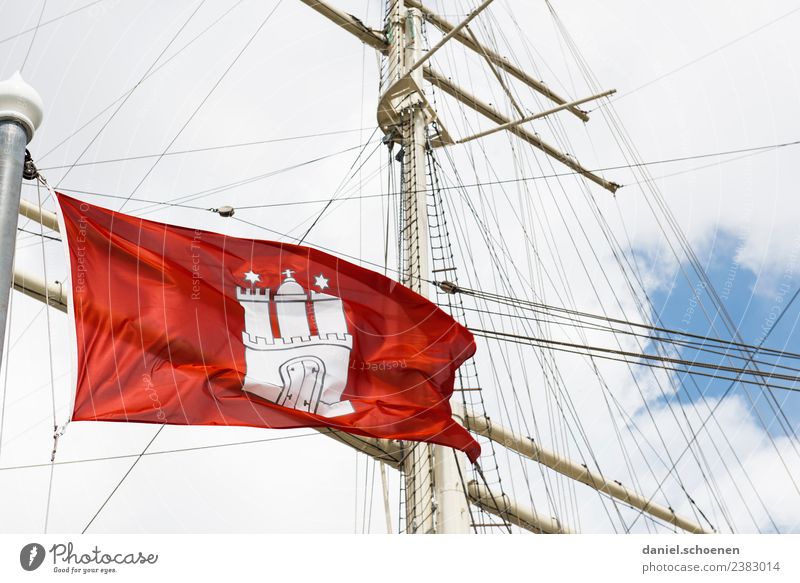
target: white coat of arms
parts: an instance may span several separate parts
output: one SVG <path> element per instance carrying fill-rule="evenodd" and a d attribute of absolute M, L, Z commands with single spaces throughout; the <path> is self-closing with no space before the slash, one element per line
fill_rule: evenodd
<path fill-rule="evenodd" d="M 292 270 L 283 271 L 284 280 L 272 295 L 270 289 L 255 286 L 261 277 L 250 270 L 244 277 L 253 285 L 249 288 L 237 287 L 237 299 L 244 310 L 245 329 L 242 334 L 247 368 L 243 390 L 281 406 L 309 412 L 325 417 L 334 417 L 354 412 L 353 405 L 347 400 L 342 400 L 342 394 L 346 386 L 353 339 L 349 332 L 341 298 L 322 292 L 328 287 L 328 280 L 321 274 L 316 277 L 316 285 L 321 291 L 306 291 L 294 278 Z M 273 321 L 277 322 L 277 330 L 273 329 Z"/>

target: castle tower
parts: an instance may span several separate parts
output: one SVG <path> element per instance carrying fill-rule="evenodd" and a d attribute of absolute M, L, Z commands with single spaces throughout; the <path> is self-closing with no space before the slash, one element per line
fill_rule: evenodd
<path fill-rule="evenodd" d="M 308 297 L 302 286 L 292 277 L 293 271 L 288 269 L 283 274 L 287 276 L 277 290 L 274 298 L 281 337 L 285 339 L 296 338 L 310 339 L 310 328 L 308 320 L 306 305 Z"/>
<path fill-rule="evenodd" d="M 319 336 L 323 338 L 331 334 L 336 335 L 347 334 L 347 326 L 342 302 L 340 298 L 325 293 L 311 292 L 311 299 L 314 311 L 314 316 Z"/>
<path fill-rule="evenodd" d="M 255 342 L 258 337 L 263 338 L 268 341 L 273 341 L 273 335 L 270 320 L 269 310 L 270 298 L 270 289 L 252 288 L 241 288 L 237 287 L 237 299 L 244 308 L 245 312 L 245 333 L 249 336 L 251 341 Z"/>

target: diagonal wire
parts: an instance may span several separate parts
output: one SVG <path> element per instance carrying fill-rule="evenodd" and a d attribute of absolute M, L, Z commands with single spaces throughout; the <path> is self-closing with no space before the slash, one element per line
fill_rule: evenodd
<path fill-rule="evenodd" d="M 55 392 L 55 377 L 53 365 L 53 353 L 52 330 L 50 315 L 51 308 L 49 294 L 49 288 L 45 285 L 44 293 L 46 322 L 48 341 L 48 358 L 50 379 L 53 431 L 53 448 L 51 458 L 44 527 L 44 532 L 47 533 L 48 529 L 52 496 L 54 469 L 54 465 L 58 436 L 58 426 L 56 413 Z M 47 259 L 45 249 L 45 241 L 43 237 L 41 240 L 41 252 L 43 267 L 44 282 L 48 281 Z M 41 185 L 37 181 L 37 197 L 40 208 L 42 203 L 41 192 Z M 40 236 L 44 237 L 44 226 L 39 224 Z"/>
<path fill-rule="evenodd" d="M 334 193 L 299 240 L 298 244 L 302 244 L 313 229 L 337 197 L 345 185 L 366 163 L 380 146 L 382 142 L 379 142 L 374 150 L 362 162 L 353 172 L 353 169 L 363 155 L 367 146 L 372 140 L 378 128 L 376 127 L 346 173 L 345 176 Z"/>
<path fill-rule="evenodd" d="M 41 161 L 57 150 L 67 142 L 73 138 L 108 111 L 115 105 L 137 89 L 139 85 L 151 77 L 176 58 L 188 48 L 225 18 L 230 13 L 241 4 L 245 0 L 240 0 L 233 5 L 197 34 L 174 53 L 158 65 L 151 70 L 149 74 L 145 75 L 136 83 L 86 121 L 79 127 L 64 138 L 43 154 L 37 157 L 38 161 Z"/>
<path fill-rule="evenodd" d="M 272 9 L 271 9 L 235 57 L 200 103 L 194 110 L 189 117 L 143 177 L 132 191 L 129 196 L 133 196 L 143 184 L 179 137 L 218 87 L 254 40 L 282 3 L 284 0 L 279 0 Z M 128 201 L 126 199 L 117 211 L 121 211 L 124 208 Z"/>
<path fill-rule="evenodd" d="M 661 80 L 722 51 L 727 48 L 763 30 L 792 15 L 800 10 L 800 5 L 786 13 L 718 47 L 696 58 L 689 61 L 678 67 L 660 75 L 657 77 L 631 90 L 620 94 L 606 102 L 588 111 L 593 111 L 606 105 L 611 102 L 616 102 L 645 88 Z"/>
<path fill-rule="evenodd" d="M 195 148 L 168 152 L 163 156 L 171 156 L 238 148 L 290 141 L 301 140 L 311 138 L 344 134 L 349 133 L 361 132 L 365 128 L 355 128 L 346 130 L 338 130 L 293 136 L 280 137 L 261 140 Z M 71 166 L 79 167 L 133 161 L 158 157 L 163 154 L 158 153 L 147 154 L 77 163 Z M 68 168 L 70 165 L 58 165 L 60 166 L 38 167 L 39 172 Z"/>
<path fill-rule="evenodd" d="M 139 456 L 143 457 L 208 450 L 213 449 L 265 443 L 269 442 L 286 440 L 317 435 L 322 435 L 316 431 L 311 433 L 259 439 L 198 446 L 149 452 L 142 454 L 126 454 L 73 460 L 59 461 L 54 462 L 54 465 L 68 465 L 133 458 Z M 15 470 L 32 469 L 48 467 L 51 463 L 40 463 L 15 466 L 0 467 L 0 472 Z"/>
<path fill-rule="evenodd" d="M 25 65 L 26 65 L 37 36 L 38 31 L 41 26 L 42 20 L 43 15 L 47 4 L 47 0 L 43 0 L 42 6 L 36 26 L 33 31 L 33 35 L 30 42 L 24 59 L 20 68 L 20 72 L 24 71 Z"/>
<path fill-rule="evenodd" d="M 136 458 L 133 463 L 112 491 L 81 532 L 81 534 L 85 534 L 88 529 L 97 517 L 102 511 L 122 484 L 145 454 L 149 448 L 164 428 L 166 424 L 162 424 L 158 430 L 142 451 Z"/>
<path fill-rule="evenodd" d="M 40 28 L 91 7 L 105 0 L 96 0 L 94 1 L 58 16 L 44 22 L 40 22 L 36 27 L 32 27 L 24 30 L 2 39 L 0 39 L 0 44 L 4 43 L 24 35 L 30 32 L 36 32 Z"/>
<path fill-rule="evenodd" d="M 672 472 L 683 457 L 689 450 L 692 444 L 698 437 L 701 431 L 713 416 L 720 405 L 735 386 L 740 375 L 732 382 L 714 406 L 698 430 L 694 432 L 692 439 L 687 445 L 676 459 L 659 484 L 655 493 L 648 500 L 652 500 L 667 478 Z M 761 340 L 759 346 L 765 342 L 766 340 L 776 328 L 779 323 L 800 294 L 800 287 L 799 287 L 779 315 L 770 328 Z M 631 528 L 635 524 L 644 512 L 641 510 L 631 524 Z"/>
<path fill-rule="evenodd" d="M 150 73 L 180 35 L 200 9 L 204 5 L 207 0 L 201 0 L 196 7 L 152 63 L 131 90 L 125 96 L 109 117 L 81 152 L 75 161 L 60 178 L 55 187 L 58 187 L 95 142 L 121 109 L 128 101 L 135 91 L 144 81 Z"/>

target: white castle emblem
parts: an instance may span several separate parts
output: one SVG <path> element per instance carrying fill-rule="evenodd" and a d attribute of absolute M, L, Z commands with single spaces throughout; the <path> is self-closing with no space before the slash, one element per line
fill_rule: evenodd
<path fill-rule="evenodd" d="M 269 289 L 255 287 L 245 288 L 237 287 L 237 298 L 245 312 L 245 329 L 242 334 L 247 368 L 243 389 L 281 406 L 305 411 L 326 417 L 333 417 L 354 412 L 352 404 L 341 397 L 346 385 L 353 339 L 349 333 L 341 299 L 325 293 L 313 291 L 307 292 L 292 276 L 293 271 L 287 270 L 283 281 L 271 298 Z M 274 334 L 269 310 L 274 310 L 278 331 Z M 327 286 L 327 282 L 321 274 L 316 283 L 322 290 Z M 250 271 L 245 278 L 254 283 L 260 277 Z"/>

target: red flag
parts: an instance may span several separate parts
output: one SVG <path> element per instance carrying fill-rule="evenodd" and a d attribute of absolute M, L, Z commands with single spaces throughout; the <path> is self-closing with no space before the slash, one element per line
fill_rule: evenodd
<path fill-rule="evenodd" d="M 77 387 L 72 420 L 121 421 L 197 425 L 239 425 L 275 428 L 329 427 L 364 436 L 432 442 L 461 449 L 475 462 L 481 449 L 464 428 L 453 421 L 449 404 L 457 368 L 476 351 L 472 334 L 427 299 L 388 278 L 312 248 L 269 241 L 238 238 L 150 221 L 105 209 L 58 194 L 71 265 L 72 303 L 77 339 Z"/>

